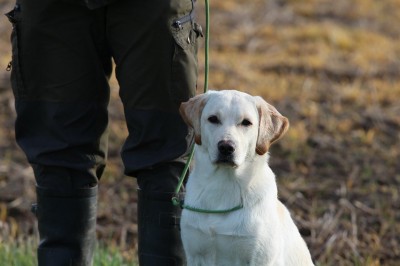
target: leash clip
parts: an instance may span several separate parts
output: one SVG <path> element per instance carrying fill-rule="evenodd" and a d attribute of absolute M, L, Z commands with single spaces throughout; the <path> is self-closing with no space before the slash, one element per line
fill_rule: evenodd
<path fill-rule="evenodd" d="M 172 203 L 174 206 L 178 206 L 182 208 L 184 200 L 182 199 L 180 199 L 179 194 L 177 194 L 175 193 L 172 198 L 171 201 L 172 199 Z"/>

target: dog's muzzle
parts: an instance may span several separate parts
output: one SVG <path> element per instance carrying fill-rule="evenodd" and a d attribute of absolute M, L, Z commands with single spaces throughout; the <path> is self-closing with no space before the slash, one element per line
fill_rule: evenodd
<path fill-rule="evenodd" d="M 218 156 L 217 163 L 235 165 L 234 160 L 234 153 L 236 149 L 235 143 L 229 140 L 223 140 L 218 142 Z"/>

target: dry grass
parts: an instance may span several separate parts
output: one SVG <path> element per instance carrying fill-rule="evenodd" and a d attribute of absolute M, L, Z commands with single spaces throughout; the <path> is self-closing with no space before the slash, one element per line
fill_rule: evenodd
<path fill-rule="evenodd" d="M 271 166 L 277 175 L 281 198 L 290 209 L 308 243 L 314 259 L 320 265 L 400 265 L 400 161 L 400 28 L 397 23 L 400 19 L 400 2 L 396 0 L 377 1 L 373 0 L 251 0 L 211 1 L 211 64 L 210 87 L 215 88 L 232 88 L 263 96 L 291 120 L 291 127 L 286 137 L 272 148 Z M 34 201 L 33 178 L 22 154 L 13 141 L 13 118 L 12 99 L 6 72 L 0 74 L 0 241 L 33 233 L 34 218 L 28 212 L 30 202 Z M 126 133 L 117 93 L 117 84 L 113 80 L 112 102 L 110 108 L 110 156 L 107 172 L 102 181 L 99 217 L 99 238 L 119 245 L 129 257 L 135 246 L 136 226 L 135 181 L 122 176 L 119 149 Z M 7 36 L 9 29 L 3 17 L 0 29 L 0 61 L 5 69 L 9 56 Z M 5 6 L 11 8 L 11 1 L 2 0 L 0 4 L 1 11 L 5 12 Z M 203 21 L 202 4 L 199 0 L 199 20 Z M 202 87 L 202 70 L 198 88 Z M 198 58 L 204 58 L 201 51 Z"/>

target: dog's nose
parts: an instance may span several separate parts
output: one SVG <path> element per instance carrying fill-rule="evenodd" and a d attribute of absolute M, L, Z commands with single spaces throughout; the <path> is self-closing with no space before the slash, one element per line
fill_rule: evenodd
<path fill-rule="evenodd" d="M 235 145 L 232 141 L 226 140 L 228 141 L 223 140 L 218 142 L 218 148 L 219 152 L 223 155 L 228 156 L 233 154 L 235 150 Z"/>

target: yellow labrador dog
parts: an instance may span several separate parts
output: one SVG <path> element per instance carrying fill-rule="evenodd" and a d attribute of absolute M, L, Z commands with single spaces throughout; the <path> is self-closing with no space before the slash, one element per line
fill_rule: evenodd
<path fill-rule="evenodd" d="M 196 147 L 194 168 L 189 177 L 187 184 L 187 191 L 181 221 L 181 235 L 189 266 L 242 266 L 246 265 L 259 266 L 269 265 L 280 266 L 294 266 L 313 265 L 309 251 L 287 209 L 277 198 L 277 187 L 274 174 L 268 165 L 268 151 L 271 144 L 283 136 L 289 126 L 288 119 L 283 116 L 272 106 L 259 97 L 254 97 L 238 91 L 211 91 L 205 94 L 197 96 L 182 104 L 180 110 L 182 116 L 187 124 L 194 129 Z"/>

